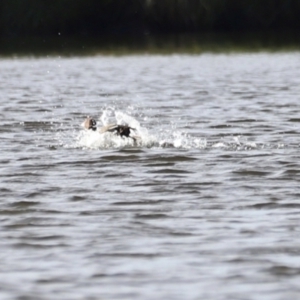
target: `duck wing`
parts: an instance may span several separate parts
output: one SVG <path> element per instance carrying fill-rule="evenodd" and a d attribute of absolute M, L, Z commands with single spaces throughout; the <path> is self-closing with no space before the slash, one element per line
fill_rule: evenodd
<path fill-rule="evenodd" d="M 118 125 L 116 124 L 109 124 L 109 125 L 101 127 L 100 129 L 99 127 L 99 131 L 100 133 L 111 132 L 116 131 L 118 129 Z"/>

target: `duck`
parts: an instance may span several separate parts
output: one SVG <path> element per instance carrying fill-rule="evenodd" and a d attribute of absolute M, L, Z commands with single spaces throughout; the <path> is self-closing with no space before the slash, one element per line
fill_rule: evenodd
<path fill-rule="evenodd" d="M 89 116 L 84 120 L 84 121 L 82 125 L 87 130 L 97 131 L 98 132 L 102 134 L 108 132 L 110 132 L 116 134 L 117 136 L 131 138 L 135 141 L 140 137 L 135 136 L 131 136 L 131 131 L 134 131 L 135 129 L 127 125 L 111 124 L 106 125 L 99 128 L 97 127 L 97 123 L 95 119 Z"/>

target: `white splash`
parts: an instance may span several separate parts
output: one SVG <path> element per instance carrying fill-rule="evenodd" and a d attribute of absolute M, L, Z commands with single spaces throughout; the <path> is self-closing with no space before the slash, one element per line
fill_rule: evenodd
<path fill-rule="evenodd" d="M 106 108 L 103 112 L 99 118 L 98 124 L 105 126 L 112 123 L 120 125 L 126 124 L 132 128 L 132 136 L 137 137 L 136 140 L 129 138 L 117 136 L 116 134 L 109 132 L 104 133 L 100 133 L 96 131 L 86 130 L 81 130 L 79 134 L 76 139 L 76 146 L 79 147 L 91 149 L 119 148 L 136 147 L 145 147 L 149 148 L 159 144 L 159 143 L 155 137 L 149 134 L 147 128 L 142 127 L 138 121 L 133 117 L 123 112 L 116 110 L 116 111 L 112 108 Z"/>
<path fill-rule="evenodd" d="M 154 147 L 165 148 L 192 149 L 206 149 L 243 150 L 255 149 L 259 147 L 255 142 L 249 141 L 245 137 L 239 136 L 230 136 L 221 138 L 220 140 L 208 141 L 204 138 L 195 137 L 181 130 L 177 129 L 176 123 L 173 122 L 169 124 L 163 123 L 158 120 L 152 118 L 139 115 L 132 116 L 130 112 L 134 110 L 121 111 L 113 107 L 106 107 L 102 112 L 98 119 L 99 126 L 105 126 L 112 123 L 122 125 L 126 124 L 133 128 L 131 135 L 137 137 L 136 141 L 131 138 L 122 137 L 110 132 L 100 133 L 96 131 L 86 130 L 82 128 L 75 138 L 75 145 L 73 142 L 73 147 L 77 147 L 87 149 L 103 149 L 142 148 L 150 148 Z M 138 119 L 151 123 L 149 129 L 141 125 Z"/>

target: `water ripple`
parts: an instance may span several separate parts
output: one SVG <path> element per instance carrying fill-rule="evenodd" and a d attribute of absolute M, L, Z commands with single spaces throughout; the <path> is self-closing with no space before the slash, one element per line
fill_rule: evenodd
<path fill-rule="evenodd" d="M 299 299 L 299 221 L 299 126 L 300 62 L 298 53 L 236 54 L 171 55 L 163 56 L 80 57 L 14 58 L 0 60 L 3 79 L 0 83 L 2 100 L 1 108 L 0 211 L 1 228 L 0 241 L 2 262 L 0 268 L 1 299 L 195 299 Z M 129 123 L 138 130 L 139 141 L 85 131 L 80 125 L 88 114 L 100 120 Z"/>

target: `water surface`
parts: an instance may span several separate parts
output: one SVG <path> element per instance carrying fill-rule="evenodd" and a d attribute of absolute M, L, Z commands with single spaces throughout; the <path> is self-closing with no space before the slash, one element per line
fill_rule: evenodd
<path fill-rule="evenodd" d="M 1 156 L 0 160 L 1 238 L 0 299 L 162 299 L 295 299 L 300 296 L 299 187 L 299 129 L 300 61 L 298 52 L 283 53 L 175 55 L 161 56 L 96 56 L 92 57 L 4 58 L 0 59 L 1 75 Z M 142 141 L 137 145 L 117 137 L 84 131 L 80 124 L 88 114 L 102 120 L 126 121 L 137 129 Z"/>

